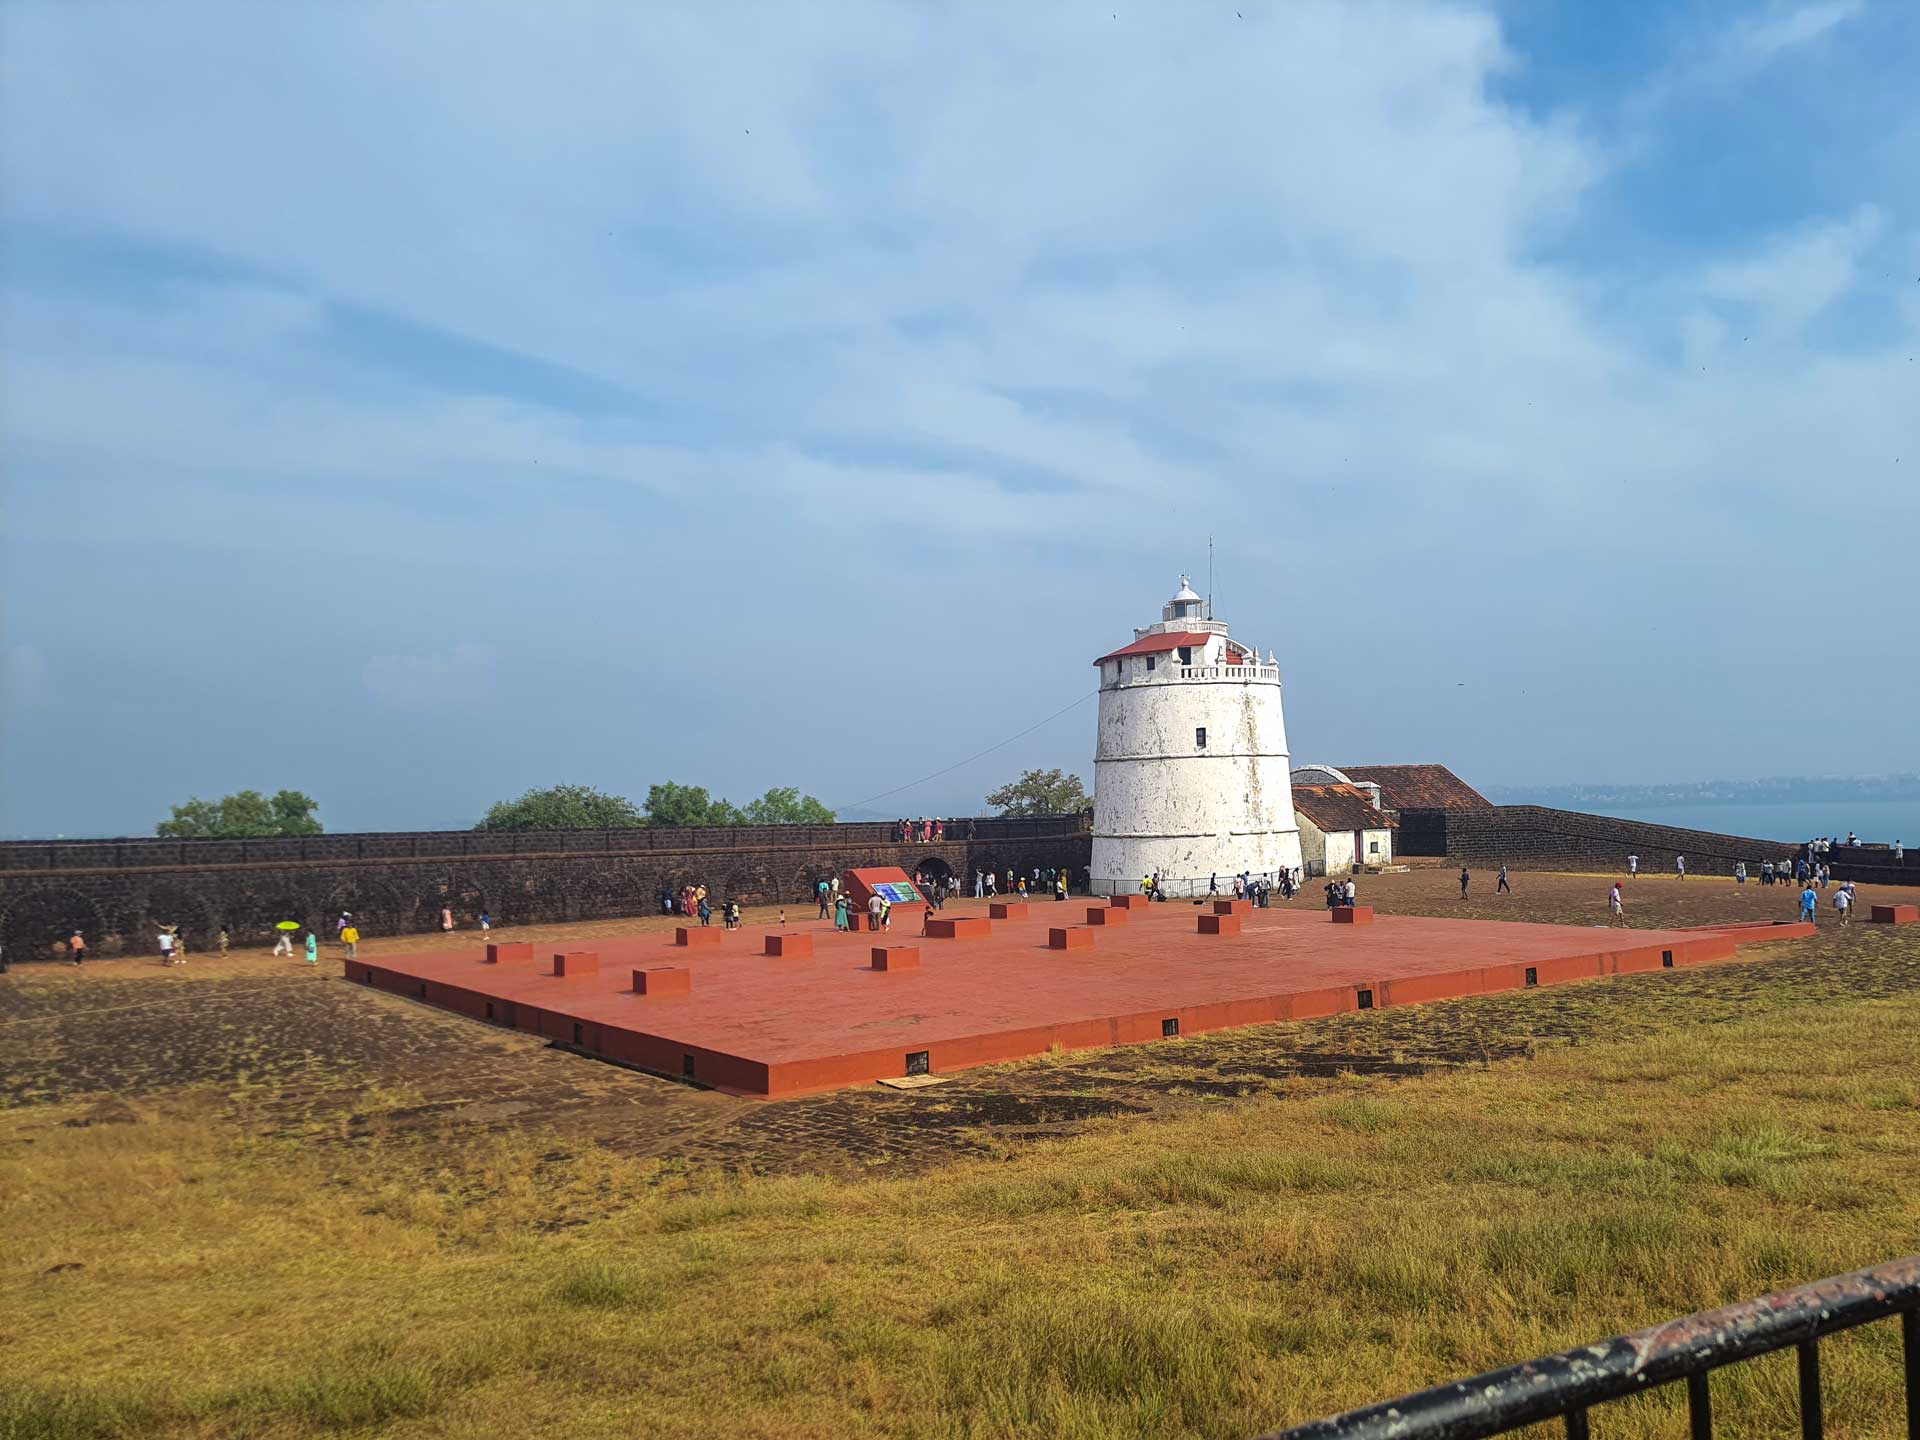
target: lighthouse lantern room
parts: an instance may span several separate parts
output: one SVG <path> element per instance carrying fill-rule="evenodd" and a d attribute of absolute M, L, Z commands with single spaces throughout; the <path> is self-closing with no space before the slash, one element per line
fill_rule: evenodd
<path fill-rule="evenodd" d="M 1133 643 L 1097 659 L 1100 681 L 1091 872 L 1095 894 L 1137 892 L 1144 877 L 1157 875 L 1167 895 L 1203 894 L 1214 877 L 1225 887 L 1241 871 L 1273 880 L 1281 870 L 1301 865 L 1300 842 L 1291 798 L 1290 767 L 1277 662 L 1229 636 L 1227 625 L 1206 615 L 1207 606 L 1182 575 L 1179 591 L 1163 608 L 1162 621 L 1136 630 Z"/>

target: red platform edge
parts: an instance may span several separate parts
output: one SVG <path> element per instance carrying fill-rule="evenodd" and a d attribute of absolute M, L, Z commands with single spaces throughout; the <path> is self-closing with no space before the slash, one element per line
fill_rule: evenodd
<path fill-rule="evenodd" d="M 1652 943 L 1357 983 L 1344 983 L 1286 993 L 1166 1006 L 1097 1018 L 1066 1019 L 921 1043 L 935 1072 L 1030 1058 L 1056 1047 L 1069 1051 L 1164 1039 L 1171 1020 L 1183 1036 L 1272 1022 L 1313 1019 L 1341 1013 L 1729 960 L 1740 945 L 1808 938 L 1817 928 L 1804 922 L 1738 922 L 1693 928 L 1694 938 L 1670 939 L 1685 932 L 1665 932 Z M 752 1098 L 778 1098 L 836 1089 L 902 1074 L 905 1057 L 897 1046 L 770 1062 L 640 1031 L 599 1018 L 567 1013 L 568 996 L 592 990 L 538 975 L 533 983 L 554 985 L 553 1003 L 514 1002 L 471 986 L 407 972 L 408 959 L 446 961 L 440 956 L 346 961 L 347 980 L 559 1041 L 647 1071 L 695 1078 L 700 1084 Z M 645 973 L 650 996 L 656 984 L 690 983 L 691 971 L 678 970 L 687 982 L 653 979 L 666 967 L 635 970 L 635 988 Z M 479 985 L 501 972 L 470 956 L 466 961 Z M 1241 917 L 1202 915 L 1198 922 L 1235 925 Z M 1605 944 L 1636 937 L 1634 932 L 1608 931 Z"/>

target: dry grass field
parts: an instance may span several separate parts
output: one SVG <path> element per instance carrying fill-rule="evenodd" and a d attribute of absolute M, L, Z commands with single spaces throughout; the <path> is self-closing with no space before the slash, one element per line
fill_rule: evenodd
<path fill-rule="evenodd" d="M 735 1100 L 626 1072 L 356 987 L 264 955 L 15 969 L 0 993 L 0 1437 L 389 1435 L 1104 1436 L 1243 1435 L 1920 1248 L 1920 933 L 1828 925 L 1820 936 L 1739 962 L 972 1070 L 926 1092 L 860 1091 L 773 1104 Z M 1361 882 L 1380 909 L 1592 923 L 1607 880 L 1516 872 L 1517 897 L 1459 899 L 1452 873 L 1426 870 Z M 1825 1346 L 1830 1434 L 1901 1434 L 1896 1330 L 1878 1325 Z M 1633 887 L 1632 918 L 1647 925 L 1786 915 L 1789 892 L 1664 878 Z M 1795 1430 L 1790 1356 L 1716 1376 L 1721 1435 L 1787 1434 Z M 1684 1429 L 1677 1396 L 1658 1395 L 1607 1412 L 1600 1434 L 1644 1437 Z M 536 932 L 556 940 L 659 922 L 610 922 Z"/>

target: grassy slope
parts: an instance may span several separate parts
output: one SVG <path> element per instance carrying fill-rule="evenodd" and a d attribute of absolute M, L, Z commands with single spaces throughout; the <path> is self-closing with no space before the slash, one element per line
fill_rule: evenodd
<path fill-rule="evenodd" d="M 1531 1061 L 1394 1082 L 1301 1083 L 1288 1093 L 1146 1126 L 1134 1123 L 905 1181 L 776 1180 L 674 1190 L 633 1162 L 504 1140 L 490 1153 L 432 1154 L 399 1143 L 306 1147 L 236 1137 L 187 1095 L 150 1110 L 146 1124 L 63 1128 L 1 1117 L 0 1175 L 0 1437 L 131 1433 L 303 1435 L 367 1425 L 392 1436 L 521 1434 L 551 1424 L 579 1437 L 732 1431 L 746 1435 L 1240 1435 L 1920 1248 L 1920 998 L 1772 1009 L 1731 1025 L 1548 1051 Z M 1894 1435 L 1898 1424 L 1896 1331 L 1882 1325 L 1828 1345 L 1830 1434 Z M 1715 1379 L 1723 1435 L 1792 1425 L 1793 1367 L 1784 1356 Z M 1656 1396 L 1608 1419 L 1608 1435 L 1674 1433 L 1673 1400 Z"/>

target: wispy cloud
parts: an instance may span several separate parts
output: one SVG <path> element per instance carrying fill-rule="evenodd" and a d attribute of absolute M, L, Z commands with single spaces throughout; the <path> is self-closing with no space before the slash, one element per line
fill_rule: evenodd
<path fill-rule="evenodd" d="M 500 656 L 490 647 L 463 641 L 444 653 L 421 655 L 380 655 L 369 658 L 361 675 L 365 688 L 376 702 L 394 709 L 415 711 L 477 705 L 493 700 L 497 696 Z"/>

